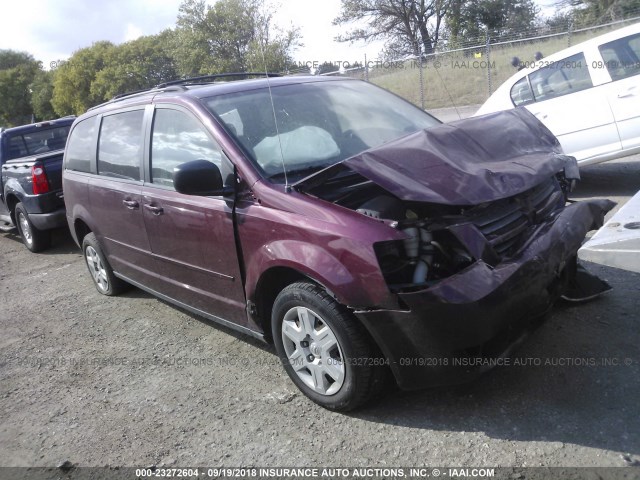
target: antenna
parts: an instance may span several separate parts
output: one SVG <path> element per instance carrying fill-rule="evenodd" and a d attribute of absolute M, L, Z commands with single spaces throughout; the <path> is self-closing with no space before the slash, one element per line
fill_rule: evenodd
<path fill-rule="evenodd" d="M 454 101 L 451 95 L 446 86 L 446 84 L 441 76 L 439 72 L 439 68 L 434 68 L 434 69 L 440 80 L 444 89 L 460 120 L 462 119 L 462 118 Z"/>
<path fill-rule="evenodd" d="M 289 185 L 282 145 L 275 108 L 270 82 L 270 77 L 268 73 L 266 61 L 264 53 L 263 37 L 261 34 L 260 41 L 260 47 L 267 83 L 272 110 L 273 117 L 275 125 L 278 142 L 280 149 L 283 171 L 285 182 L 285 192 L 290 192 L 291 188 Z"/>

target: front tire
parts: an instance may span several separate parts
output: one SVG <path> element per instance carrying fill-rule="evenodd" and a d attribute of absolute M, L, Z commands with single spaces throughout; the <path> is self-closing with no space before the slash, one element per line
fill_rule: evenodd
<path fill-rule="evenodd" d="M 272 313 L 272 333 L 277 352 L 289 377 L 304 394 L 318 404 L 328 409 L 339 411 L 351 410 L 369 401 L 383 389 L 386 372 L 385 362 L 365 330 L 353 315 L 317 285 L 305 282 L 298 282 L 290 285 L 281 291 L 275 301 Z"/>
<path fill-rule="evenodd" d="M 39 230 L 33 225 L 22 203 L 17 203 L 14 213 L 16 226 L 23 243 L 31 252 L 36 253 L 49 248 L 51 244 L 51 232 L 48 230 Z"/>
<path fill-rule="evenodd" d="M 91 274 L 95 286 L 99 293 L 108 296 L 114 296 L 123 291 L 127 288 L 127 284 L 115 276 L 94 234 L 89 232 L 84 238 L 82 243 L 83 255 L 90 274 Z"/>

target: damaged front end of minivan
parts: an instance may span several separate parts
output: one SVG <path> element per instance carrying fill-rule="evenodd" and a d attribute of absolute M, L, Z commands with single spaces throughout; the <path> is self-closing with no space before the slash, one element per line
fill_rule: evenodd
<path fill-rule="evenodd" d="M 575 158 L 563 155 L 559 143 L 549 130 L 524 108 L 443 125 L 420 131 L 347 159 L 299 182 L 295 187 L 305 193 L 362 213 L 402 233 L 402 239 L 372 243 L 387 288 L 397 297 L 400 309 L 355 309 L 357 315 L 383 350 L 401 388 L 417 388 L 427 385 L 455 383 L 478 374 L 493 363 L 476 360 L 506 356 L 560 296 L 575 301 L 594 297 L 611 288 L 576 264 L 576 253 L 588 231 L 601 227 L 604 216 L 615 204 L 607 200 L 572 202 L 567 198 L 579 175 Z"/>

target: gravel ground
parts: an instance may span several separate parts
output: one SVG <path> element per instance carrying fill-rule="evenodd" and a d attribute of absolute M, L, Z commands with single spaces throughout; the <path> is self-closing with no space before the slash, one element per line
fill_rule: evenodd
<path fill-rule="evenodd" d="M 392 390 L 375 405 L 350 414 L 329 413 L 298 393 L 278 363 L 273 349 L 175 308 L 137 289 L 114 299 L 96 293 L 79 251 L 66 231 L 55 233 L 53 249 L 41 254 L 29 254 L 15 234 L 0 234 L 0 317 L 3 333 L 0 339 L 0 466 L 55 466 L 66 460 L 81 466 L 181 465 L 254 466 L 617 466 L 640 465 L 640 349 L 638 322 L 640 318 L 639 274 L 593 265 L 589 269 L 611 283 L 613 291 L 598 300 L 579 306 L 560 305 L 516 353 L 512 365 L 497 368 L 474 383 L 459 387 L 406 393 Z M 640 158 L 635 158 L 585 168 L 577 197 L 605 196 L 623 202 L 640 188 Z"/>

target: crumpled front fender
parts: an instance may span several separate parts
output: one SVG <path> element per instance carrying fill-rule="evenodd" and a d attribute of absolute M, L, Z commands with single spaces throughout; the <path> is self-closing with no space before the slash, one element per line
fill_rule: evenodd
<path fill-rule="evenodd" d="M 429 288 L 414 292 L 397 294 L 408 310 L 390 310 L 358 311 L 357 315 L 381 347 L 400 386 L 404 388 L 417 388 L 421 386 L 454 383 L 469 378 L 470 372 L 462 368 L 454 368 L 452 358 L 462 356 L 464 351 L 475 349 L 491 356 L 499 356 L 508 350 L 532 324 L 535 319 L 545 313 L 562 293 L 567 284 L 565 267 L 572 265 L 577 251 L 587 232 L 597 228 L 602 224 L 604 216 L 615 204 L 607 199 L 572 203 L 539 226 L 516 256 L 493 267 L 480 260 L 465 269 Z M 425 359 L 441 359 L 437 362 L 424 362 Z"/>
<path fill-rule="evenodd" d="M 566 207 L 548 221 L 540 226 L 521 250 L 518 256 L 493 268 L 480 260 L 463 271 L 443 280 L 436 285 L 426 290 L 399 296 L 410 306 L 418 306 L 432 302 L 443 302 L 449 304 L 462 304 L 480 301 L 504 283 L 527 263 L 536 264 L 537 274 L 547 277 L 558 275 L 569 259 L 575 256 L 588 231 L 600 228 L 606 213 L 614 207 L 615 203 L 608 200 L 595 200 L 574 203 Z"/>

